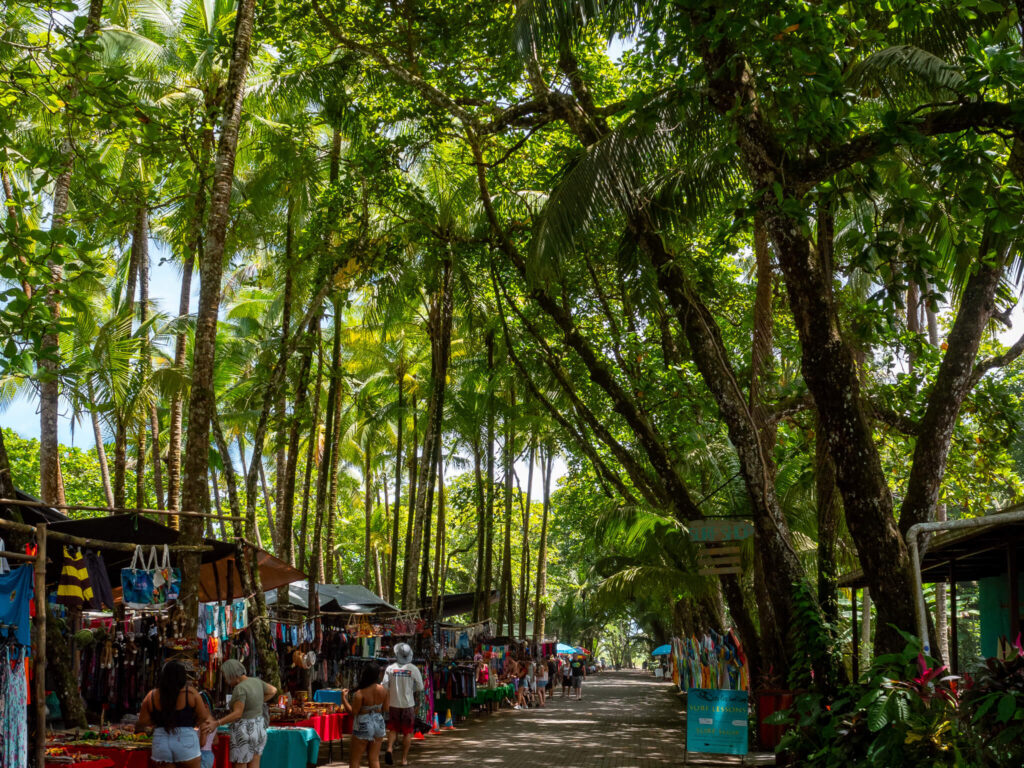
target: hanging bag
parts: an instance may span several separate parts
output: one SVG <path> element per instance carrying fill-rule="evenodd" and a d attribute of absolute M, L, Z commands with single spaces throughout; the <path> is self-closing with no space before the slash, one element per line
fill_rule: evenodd
<path fill-rule="evenodd" d="M 121 569 L 122 594 L 124 603 L 130 608 L 163 608 L 168 602 L 177 600 L 180 593 L 181 577 L 180 569 L 170 567 L 169 548 L 164 544 L 164 556 L 162 565 L 157 563 L 158 556 L 156 547 L 151 547 L 147 558 L 140 545 L 136 547 L 130 567 Z"/>

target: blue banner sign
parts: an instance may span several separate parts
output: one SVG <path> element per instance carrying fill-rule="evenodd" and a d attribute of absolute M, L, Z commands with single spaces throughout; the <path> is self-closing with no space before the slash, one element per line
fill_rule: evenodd
<path fill-rule="evenodd" d="M 687 750 L 699 753 L 743 755 L 748 754 L 748 691 L 689 688 L 687 699 Z"/>
<path fill-rule="evenodd" d="M 716 542 L 743 540 L 753 537 L 754 527 L 750 521 L 725 519 L 705 519 L 687 521 L 687 526 L 691 540 L 698 542 Z"/>

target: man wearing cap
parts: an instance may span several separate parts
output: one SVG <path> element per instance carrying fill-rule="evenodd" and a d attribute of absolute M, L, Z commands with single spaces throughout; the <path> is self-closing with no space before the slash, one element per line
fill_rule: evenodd
<path fill-rule="evenodd" d="M 424 683 L 419 669 L 412 664 L 413 654 L 411 647 L 405 643 L 400 643 L 394 647 L 396 662 L 387 667 L 382 682 L 383 687 L 389 691 L 388 744 L 384 762 L 389 765 L 393 764 L 393 747 L 398 734 L 403 734 L 401 765 L 408 766 L 408 755 L 415 726 L 415 715 L 418 697 L 424 690 Z"/>

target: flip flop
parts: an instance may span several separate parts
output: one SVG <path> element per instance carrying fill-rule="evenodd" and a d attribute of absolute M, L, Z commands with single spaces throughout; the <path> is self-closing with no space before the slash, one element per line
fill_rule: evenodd
<path fill-rule="evenodd" d="M 394 761 L 392 751 L 388 750 L 385 753 L 385 763 L 388 765 L 393 765 Z"/>

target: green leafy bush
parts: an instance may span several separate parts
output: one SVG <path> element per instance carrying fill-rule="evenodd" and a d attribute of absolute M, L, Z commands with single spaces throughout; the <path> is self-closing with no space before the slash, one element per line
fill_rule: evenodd
<path fill-rule="evenodd" d="M 961 698 L 961 718 L 963 722 L 963 732 L 975 764 L 980 768 L 1024 765 L 1024 655 L 1008 660 L 988 659 L 984 668 L 966 687 Z M 1022 651 L 1018 645 L 1018 655 Z"/>

